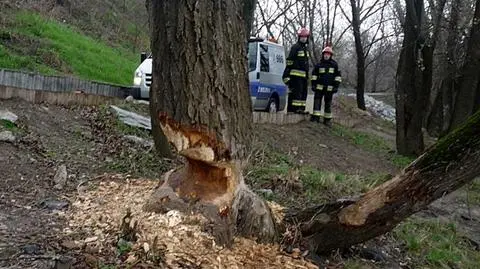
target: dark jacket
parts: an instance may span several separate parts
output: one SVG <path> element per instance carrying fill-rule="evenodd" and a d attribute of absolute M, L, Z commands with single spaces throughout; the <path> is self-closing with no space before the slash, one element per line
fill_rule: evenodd
<path fill-rule="evenodd" d="M 342 81 L 341 74 L 336 61 L 332 59 L 327 60 L 321 59 L 320 63 L 316 64 L 312 73 L 312 91 L 332 91 L 336 93 L 341 82 Z"/>
<path fill-rule="evenodd" d="M 309 53 L 307 47 L 307 45 L 300 42 L 297 42 L 291 49 L 286 61 L 286 67 L 283 74 L 284 81 L 288 81 L 290 77 L 294 76 L 303 78 L 307 79 L 309 70 Z"/>

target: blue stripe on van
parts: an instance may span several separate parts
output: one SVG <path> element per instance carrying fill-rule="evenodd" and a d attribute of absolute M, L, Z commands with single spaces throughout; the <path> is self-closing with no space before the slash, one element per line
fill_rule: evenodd
<path fill-rule="evenodd" d="M 284 84 L 279 85 L 277 84 L 270 84 L 262 83 L 257 81 L 249 82 L 250 86 L 250 95 L 255 97 L 258 99 L 269 99 L 272 94 L 276 92 L 280 97 L 288 95 L 287 94 L 287 86 Z"/>

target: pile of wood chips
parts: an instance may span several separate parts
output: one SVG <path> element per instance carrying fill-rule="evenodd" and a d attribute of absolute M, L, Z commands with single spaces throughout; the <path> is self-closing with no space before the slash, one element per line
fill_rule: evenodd
<path fill-rule="evenodd" d="M 201 215 L 186 215 L 176 211 L 170 211 L 165 214 L 158 214 L 145 212 L 141 209 L 157 185 L 158 181 L 143 179 L 122 180 L 112 175 L 97 183 L 92 183 L 91 188 L 81 191 L 68 214 L 69 226 L 64 232 L 68 234 L 79 234 L 80 230 L 84 238 L 78 238 L 77 244 L 86 244 L 99 253 L 118 253 L 118 243 L 121 223 L 129 207 L 132 213 L 132 223 L 137 222 L 137 239 L 123 264 L 133 264 L 148 256 L 149 252 L 163 247 L 163 260 L 173 268 L 179 268 L 178 260 L 187 261 L 200 268 L 319 268 L 306 261 L 299 255 L 295 258 L 281 251 L 278 245 L 258 244 L 255 241 L 243 238 L 236 238 L 232 249 L 223 248 L 216 245 L 212 236 L 202 231 L 202 224 L 206 221 Z M 157 236 L 157 244 L 153 244 Z"/>

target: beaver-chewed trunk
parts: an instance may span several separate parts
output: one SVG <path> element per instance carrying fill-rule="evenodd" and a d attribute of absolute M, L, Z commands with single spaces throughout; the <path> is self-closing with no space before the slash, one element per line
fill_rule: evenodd
<path fill-rule="evenodd" d="M 230 246 L 233 241 L 233 236 L 237 234 L 248 237 L 253 237 L 262 242 L 272 242 L 275 238 L 275 227 L 270 210 L 266 203 L 246 186 L 241 173 L 240 162 L 232 158 L 229 150 L 223 142 L 217 140 L 215 133 L 211 132 L 206 128 L 197 126 L 193 127 L 181 125 L 162 113 L 159 120 L 163 131 L 169 141 L 176 149 L 181 156 L 185 157 L 186 161 L 184 166 L 168 172 L 164 175 L 163 183 L 153 194 L 147 203 L 145 209 L 149 211 L 164 212 L 174 209 L 185 211 L 194 210 L 201 213 L 212 222 L 212 230 L 218 244 Z"/>

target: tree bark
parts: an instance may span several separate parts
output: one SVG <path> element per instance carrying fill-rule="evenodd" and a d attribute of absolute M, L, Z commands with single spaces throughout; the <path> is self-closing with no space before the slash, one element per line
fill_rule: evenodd
<path fill-rule="evenodd" d="M 246 2 L 250 3 L 253 1 L 203 1 L 184 0 L 180 1 L 152 1 L 153 19 L 152 50 L 153 54 L 153 83 L 151 89 L 154 100 L 152 113 L 166 112 L 176 121 L 183 124 L 207 126 L 216 133 L 236 157 L 244 157 L 249 151 L 251 138 L 252 123 L 251 102 L 248 89 L 246 62 L 245 34 L 245 22 L 242 18 L 246 13 Z M 155 114 L 152 118 L 159 116 Z"/>
<path fill-rule="evenodd" d="M 362 44 L 360 26 L 360 12 L 358 6 L 357 8 L 356 0 L 350 0 L 351 4 L 352 14 L 352 26 L 354 37 L 355 43 L 355 47 L 357 58 L 356 68 L 357 70 L 357 77 L 356 94 L 357 106 L 359 109 L 366 110 L 365 100 L 364 96 L 365 88 L 365 56 L 364 49 Z"/>
<path fill-rule="evenodd" d="M 158 139 L 161 132 L 175 148 L 178 153 L 186 159 L 185 165 L 166 173 L 162 184 L 152 195 L 144 209 L 148 211 L 163 212 L 174 209 L 182 210 L 189 213 L 193 210 L 202 214 L 209 219 L 212 233 L 215 237 L 218 244 L 228 246 L 232 244 L 234 235 L 255 236 L 260 242 L 272 242 L 276 235 L 271 211 L 265 202 L 245 186 L 241 172 L 241 162 L 249 151 L 252 134 L 252 112 L 248 87 L 246 61 L 246 28 L 250 28 L 256 1 L 225 0 L 219 1 L 204 1 L 182 0 L 180 1 L 150 1 L 153 18 L 152 44 L 153 60 L 153 82 L 151 90 L 151 106 L 152 120 L 161 130 L 153 134 Z"/>
<path fill-rule="evenodd" d="M 423 0 L 406 0 L 406 17 L 404 31 L 405 33 L 397 71 L 396 86 L 396 117 L 397 135 L 396 140 L 397 150 L 400 154 L 417 156 L 423 152 L 424 148 L 424 143 L 422 131 L 423 121 L 425 114 L 425 110 L 429 101 L 431 81 L 425 80 L 431 70 L 431 66 L 425 66 L 424 63 L 425 56 L 430 57 L 431 53 L 425 45 L 425 39 L 423 31 L 423 25 L 424 11 Z"/>
<path fill-rule="evenodd" d="M 459 188 L 480 175 L 480 135 L 480 110 L 461 127 L 442 139 L 425 153 L 412 163 L 393 179 L 375 188 L 364 195 L 357 201 L 343 201 L 291 213 L 286 215 L 285 222 L 301 222 L 300 229 L 306 245 L 312 250 L 321 253 L 332 250 L 345 248 L 368 240 L 392 230 L 396 225 L 411 215 L 425 208 L 429 204 L 435 200 Z"/>
<path fill-rule="evenodd" d="M 450 17 L 448 25 L 448 33 L 446 45 L 447 50 L 446 57 L 443 57 L 442 62 L 442 69 L 441 73 L 442 79 L 433 104 L 432 109 L 427 122 L 427 129 L 430 135 L 435 136 L 444 136 L 448 130 L 451 120 L 451 116 L 454 105 L 454 90 L 456 87 L 455 83 L 459 72 L 457 59 L 458 35 L 458 27 L 461 4 L 462 0 L 455 0 L 451 2 L 450 13 Z"/>
<path fill-rule="evenodd" d="M 453 130 L 468 118 L 474 111 L 476 104 L 476 93 L 479 86 L 480 80 L 479 67 L 480 69 L 480 0 L 477 0 L 473 22 L 471 29 L 465 61 L 459 81 L 459 90 L 456 96 L 454 109 L 451 124 L 449 130 Z"/>

